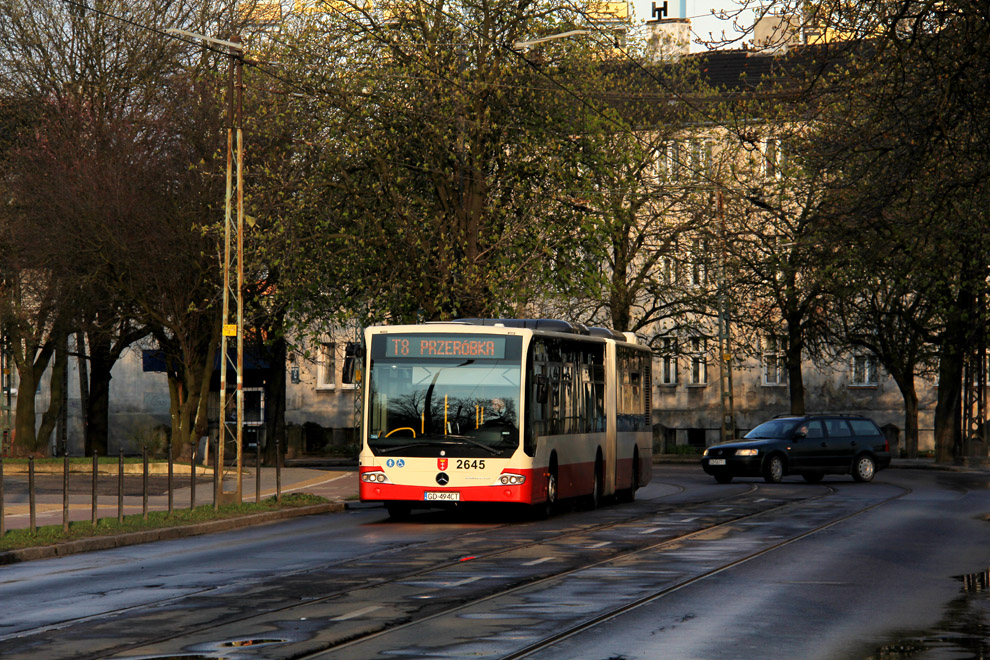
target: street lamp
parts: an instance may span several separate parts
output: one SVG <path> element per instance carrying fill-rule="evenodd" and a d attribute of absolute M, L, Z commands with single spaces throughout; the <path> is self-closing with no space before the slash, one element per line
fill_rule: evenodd
<path fill-rule="evenodd" d="M 244 217 L 243 196 L 243 170 L 242 97 L 243 46 L 238 35 L 233 35 L 230 41 L 213 38 L 173 27 L 167 33 L 223 46 L 229 49 L 227 158 L 226 179 L 222 315 L 219 425 L 220 435 L 215 459 L 219 476 L 216 480 L 214 507 L 226 502 L 240 502 L 242 498 L 243 386 L 243 238 Z M 232 492 L 223 491 L 224 448 L 229 435 L 235 442 L 237 455 L 236 490 Z M 227 394 L 227 363 L 234 367 L 236 382 L 235 413 L 233 429 L 227 420 L 227 410 L 230 404 Z M 236 223 L 232 221 L 233 192 L 236 187 Z M 235 337 L 233 359 L 229 353 L 228 340 Z M 235 156 L 235 135 L 236 139 L 236 184 L 232 173 Z M 231 324 L 231 300 L 234 305 L 235 323 Z M 235 246 L 233 255 L 231 249 L 232 240 Z"/>

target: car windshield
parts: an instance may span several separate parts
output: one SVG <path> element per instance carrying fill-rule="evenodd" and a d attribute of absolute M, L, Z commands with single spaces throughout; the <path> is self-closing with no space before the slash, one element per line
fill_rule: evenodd
<path fill-rule="evenodd" d="M 456 456 L 510 456 L 519 443 L 518 416 L 521 375 L 520 342 L 518 337 L 502 338 L 494 349 L 465 358 L 436 357 L 440 342 L 453 342 L 443 337 L 407 336 L 414 347 L 406 352 L 383 348 L 376 340 L 386 341 L 384 337 L 374 337 L 372 349 L 368 438 L 369 447 L 377 454 L 410 455 L 433 455 L 439 447 Z M 444 346 L 443 351 L 465 350 L 459 346 L 475 346 L 469 342 L 485 342 L 492 338 L 460 335 L 456 347 Z M 427 349 L 420 350 L 417 342 L 432 342 Z M 387 341 L 397 341 L 393 335 Z"/>
<path fill-rule="evenodd" d="M 789 419 L 782 419 L 772 420 L 759 425 L 744 436 L 747 439 L 785 439 L 790 437 L 795 427 L 801 421 L 791 418 Z"/>

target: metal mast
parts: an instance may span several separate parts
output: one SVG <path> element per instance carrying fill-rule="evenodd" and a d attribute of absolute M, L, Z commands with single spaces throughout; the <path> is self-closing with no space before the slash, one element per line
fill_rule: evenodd
<path fill-rule="evenodd" d="M 230 50 L 230 66 L 228 80 L 228 129 L 224 248 L 220 391 L 220 433 L 216 457 L 220 478 L 216 479 L 216 503 L 239 503 L 242 498 L 243 404 L 243 233 L 244 222 L 243 191 L 242 77 L 243 61 L 239 35 L 233 35 L 228 45 Z M 224 453 L 228 441 L 234 442 L 236 449 L 236 491 L 225 491 L 223 485 Z M 235 374 L 236 389 L 234 398 L 228 396 L 227 374 L 230 369 Z M 232 182 L 232 168 L 236 158 L 236 180 Z M 232 217 L 235 192 L 236 196 L 236 222 Z"/>

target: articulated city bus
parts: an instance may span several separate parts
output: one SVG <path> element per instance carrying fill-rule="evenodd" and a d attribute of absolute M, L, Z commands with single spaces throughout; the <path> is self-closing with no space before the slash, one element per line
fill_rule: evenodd
<path fill-rule="evenodd" d="M 652 454 L 651 411 L 651 352 L 632 335 L 555 320 L 505 319 L 468 319 L 446 323 L 371 327 L 365 330 L 362 441 L 359 465 L 361 501 L 383 501 L 392 517 L 403 517 L 413 508 L 476 502 L 525 504 L 547 515 L 560 498 L 582 498 L 592 507 L 611 494 L 628 501 L 651 478 Z"/>

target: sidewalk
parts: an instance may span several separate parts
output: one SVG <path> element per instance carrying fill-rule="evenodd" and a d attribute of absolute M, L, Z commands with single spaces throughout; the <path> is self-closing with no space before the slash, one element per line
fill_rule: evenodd
<path fill-rule="evenodd" d="M 356 500 L 358 491 L 356 471 L 352 468 L 315 468 L 283 467 L 280 476 L 282 494 L 305 492 L 324 497 L 330 501 L 343 504 L 350 500 Z M 36 465 L 36 524 L 40 526 L 63 523 L 62 467 L 39 470 Z M 10 470 L 10 466 L 4 466 L 4 521 L 7 529 L 26 528 L 30 525 L 29 497 L 26 486 L 27 470 Z M 91 472 L 70 472 L 69 521 L 91 520 L 92 511 Z M 116 472 L 101 471 L 99 479 L 102 486 L 97 496 L 99 517 L 117 517 Z M 138 471 L 125 470 L 127 482 L 123 504 L 124 515 L 143 512 L 143 497 L 140 483 L 142 466 L 137 464 Z M 148 511 L 168 510 L 167 488 L 164 483 L 168 469 L 163 465 L 158 465 L 148 473 L 156 480 L 156 494 L 148 496 Z M 186 465 L 184 474 L 174 471 L 173 484 L 173 508 L 188 509 L 191 503 L 190 469 Z M 213 498 L 213 477 L 211 471 L 201 473 L 196 486 L 196 505 L 212 504 Z M 242 500 L 249 503 L 256 500 L 257 473 L 254 467 L 242 469 Z M 262 467 L 260 495 L 262 500 L 277 495 L 276 468 Z M 230 467 L 224 474 L 224 492 L 236 492 L 236 472 Z M 106 494 L 106 485 L 112 485 L 113 494 Z"/>

